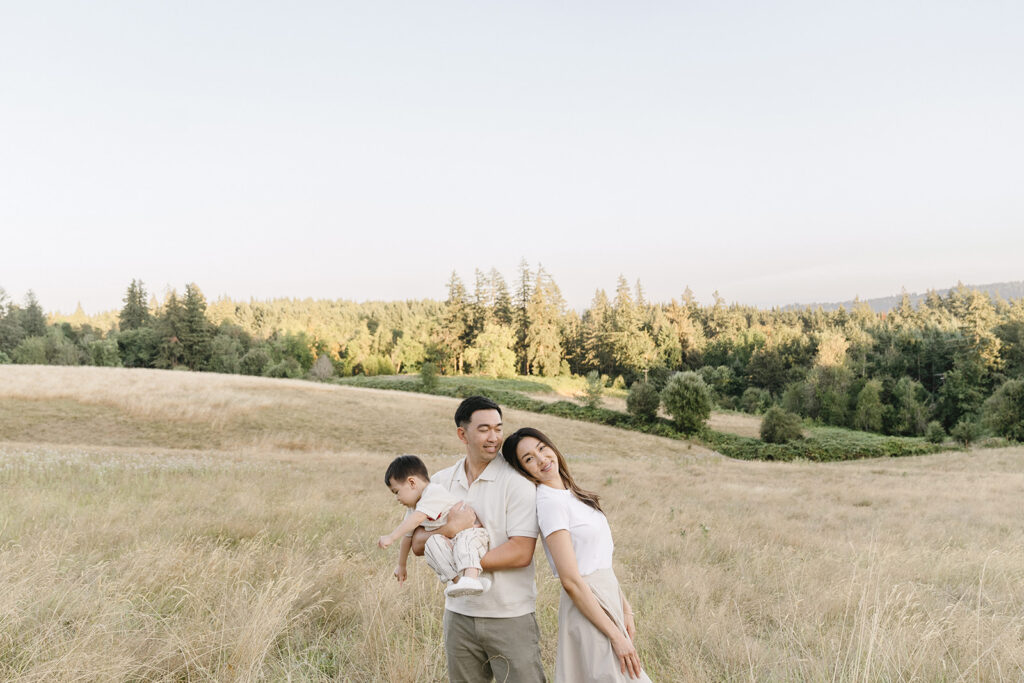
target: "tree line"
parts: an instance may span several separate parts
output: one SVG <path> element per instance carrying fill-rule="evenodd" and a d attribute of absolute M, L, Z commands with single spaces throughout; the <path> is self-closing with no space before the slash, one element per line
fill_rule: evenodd
<path fill-rule="evenodd" d="M 876 314 L 863 302 L 829 312 L 818 308 L 765 310 L 726 302 L 716 293 L 710 305 L 699 305 L 689 290 L 667 303 L 650 302 L 639 282 L 631 284 L 620 276 L 612 294 L 597 288 L 588 308 L 579 313 L 568 307 L 551 273 L 523 261 L 511 286 L 500 272 L 476 270 L 469 286 L 454 272 L 447 281 L 447 299 L 357 303 L 340 300 L 284 299 L 242 302 L 223 299 L 208 303 L 196 284 L 187 284 L 182 295 L 170 290 L 161 302 L 147 294 L 143 282 L 132 280 L 117 316 L 48 321 L 31 292 L 20 307 L 0 291 L 0 362 L 114 365 L 197 370 L 282 377 L 372 375 L 418 372 L 426 363 L 446 375 L 477 374 L 493 376 L 595 374 L 609 385 L 629 386 L 646 380 L 660 391 L 676 371 L 695 371 L 705 380 L 718 406 L 762 413 L 774 404 L 821 423 L 889 434 L 922 435 L 933 421 L 948 431 L 961 422 L 977 424 L 986 401 L 1011 381 L 1024 383 L 1024 299 L 1006 300 L 961 285 L 942 295 L 931 291 L 915 306 L 906 296 L 894 310 Z"/>

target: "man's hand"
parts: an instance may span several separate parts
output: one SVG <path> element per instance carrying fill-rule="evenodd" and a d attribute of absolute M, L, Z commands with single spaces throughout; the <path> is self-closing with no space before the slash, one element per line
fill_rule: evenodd
<path fill-rule="evenodd" d="M 453 539 L 455 535 L 464 530 L 473 527 L 476 520 L 476 514 L 471 507 L 467 506 L 464 501 L 456 504 L 449 510 L 447 522 L 442 529 L 445 536 Z"/>
<path fill-rule="evenodd" d="M 378 546 L 381 548 L 386 548 L 394 542 L 394 539 L 389 535 L 379 537 L 378 542 Z"/>
<path fill-rule="evenodd" d="M 407 569 L 406 565 L 399 564 L 394 571 L 394 575 L 399 583 L 402 584 L 406 581 L 407 577 Z"/>

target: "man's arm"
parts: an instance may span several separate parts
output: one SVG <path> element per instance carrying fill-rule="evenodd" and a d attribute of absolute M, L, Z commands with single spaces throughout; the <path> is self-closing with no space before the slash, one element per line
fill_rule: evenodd
<path fill-rule="evenodd" d="M 506 542 L 489 550 L 481 559 L 481 568 L 485 571 L 491 571 L 526 567 L 532 563 L 535 550 L 536 538 L 521 536 L 512 536 Z"/>
<path fill-rule="evenodd" d="M 423 555 L 426 541 L 429 536 L 438 533 L 450 539 L 463 530 L 473 527 L 477 520 L 477 516 L 474 510 L 463 501 L 454 504 L 449 511 L 446 524 L 433 531 L 428 531 L 419 526 L 414 532 L 411 550 L 414 555 L 419 556 Z"/>

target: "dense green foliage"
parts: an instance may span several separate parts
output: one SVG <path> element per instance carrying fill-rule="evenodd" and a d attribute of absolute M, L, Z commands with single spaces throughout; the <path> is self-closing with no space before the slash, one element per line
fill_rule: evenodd
<path fill-rule="evenodd" d="M 646 381 L 637 381 L 630 387 L 626 402 L 627 410 L 631 415 L 644 422 L 655 422 L 661 403 L 661 395 L 653 383 Z"/>
<path fill-rule="evenodd" d="M 1001 385 L 993 395 L 987 399 L 983 407 L 985 423 L 997 434 L 1018 442 L 1024 442 L 1024 380 L 1020 379 L 1009 380 Z"/>
<path fill-rule="evenodd" d="M 673 375 L 666 384 L 661 393 L 662 403 L 679 430 L 685 434 L 693 434 L 701 428 L 710 415 L 712 406 L 711 390 L 697 372 L 681 372 Z"/>
<path fill-rule="evenodd" d="M 608 386 L 628 386 L 645 379 L 660 390 L 676 371 L 698 371 L 720 407 L 758 413 L 775 403 L 819 424 L 848 427 L 891 435 L 922 436 L 930 421 L 939 421 L 946 431 L 965 420 L 1005 435 L 987 415 L 998 412 L 985 403 L 1007 381 L 1024 379 L 1024 299 L 1006 301 L 960 285 L 942 296 L 932 291 L 915 307 L 907 297 L 890 313 L 875 313 L 862 304 L 827 312 L 819 308 L 761 310 L 727 303 L 718 295 L 710 306 L 698 305 L 689 292 L 667 303 L 648 302 L 641 287 L 619 279 L 612 297 L 597 289 L 590 306 L 581 313 L 568 309 L 552 275 L 523 261 L 511 288 L 500 273 L 476 271 L 470 288 L 453 272 L 445 301 L 366 302 L 297 300 L 207 302 L 194 283 L 157 301 L 137 279 L 130 282 L 120 312 L 88 318 L 82 311 L 48 321 L 34 295 L 15 305 L 0 289 L 0 362 L 121 365 L 296 377 L 309 376 L 317 359 L 327 356 L 336 376 L 377 376 L 418 371 L 426 363 L 433 363 L 440 375 L 569 377 L 596 371 Z M 330 376 L 322 362 L 315 376 Z"/>
<path fill-rule="evenodd" d="M 760 437 L 763 442 L 774 444 L 784 444 L 802 438 L 802 426 L 800 417 L 777 406 L 773 406 L 764 415 L 760 429 Z"/>

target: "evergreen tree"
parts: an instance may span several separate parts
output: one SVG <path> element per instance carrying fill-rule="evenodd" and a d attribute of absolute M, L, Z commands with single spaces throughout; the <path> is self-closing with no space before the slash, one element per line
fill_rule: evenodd
<path fill-rule="evenodd" d="M 445 302 L 444 316 L 440 330 L 440 347 L 446 352 L 445 368 L 454 374 L 461 374 L 463 370 L 463 355 L 465 351 L 468 326 L 469 307 L 464 284 L 454 270 L 448 282 L 448 296 Z"/>
<path fill-rule="evenodd" d="M 159 340 L 154 363 L 156 368 L 170 369 L 176 366 L 185 364 L 184 350 L 181 339 L 185 329 L 185 310 L 175 291 L 171 290 L 165 302 L 156 326 Z"/>
<path fill-rule="evenodd" d="M 489 284 L 493 309 L 493 316 L 496 322 L 501 325 L 511 326 L 514 322 L 513 304 L 509 293 L 507 284 L 503 276 L 496 269 L 492 268 L 489 274 Z"/>
<path fill-rule="evenodd" d="M 124 305 L 119 315 L 119 328 L 123 331 L 132 330 L 147 326 L 151 323 L 149 307 L 147 303 L 147 295 L 142 281 L 133 279 L 130 284 L 123 300 Z"/>
<path fill-rule="evenodd" d="M 561 335 L 561 319 L 564 314 L 565 304 L 560 291 L 552 278 L 542 267 L 538 267 L 533 293 L 528 305 L 527 316 L 529 323 L 526 339 L 529 367 L 533 373 L 545 376 L 555 376 L 560 372 L 562 358 Z"/>
<path fill-rule="evenodd" d="M 582 323 L 583 369 L 595 370 L 604 375 L 611 375 L 614 371 L 613 360 L 610 343 L 613 336 L 611 306 L 604 290 L 598 289 L 595 293 L 589 309 L 584 313 Z"/>
<path fill-rule="evenodd" d="M 474 272 L 474 290 L 472 299 L 468 302 L 467 321 L 467 328 L 465 336 L 465 342 L 467 347 L 472 345 L 478 335 L 483 331 L 485 324 L 492 319 L 492 313 L 493 301 L 491 295 L 489 279 L 478 267 Z"/>
<path fill-rule="evenodd" d="M 26 295 L 25 300 L 25 306 L 20 311 L 20 324 L 26 336 L 31 337 L 40 337 L 45 336 L 47 325 L 46 319 L 42 309 L 33 291 L 29 290 Z"/>
<path fill-rule="evenodd" d="M 642 375 L 646 380 L 647 372 L 654 363 L 657 355 L 657 349 L 649 333 L 641 327 L 641 314 L 632 297 L 629 286 L 624 277 L 620 275 L 612 310 L 612 352 L 617 369 L 625 371 L 636 376 Z"/>
<path fill-rule="evenodd" d="M 520 374 L 530 375 L 530 364 L 527 346 L 527 334 L 530 326 L 529 307 L 533 294 L 533 275 L 525 258 L 520 261 L 516 291 L 513 299 L 514 313 L 514 321 L 516 328 L 516 345 L 515 350 Z"/>
<path fill-rule="evenodd" d="M 210 346 L 213 333 L 212 326 L 206 317 L 206 302 L 203 295 L 194 282 L 186 285 L 185 291 L 183 323 L 180 336 L 184 362 L 191 370 L 198 370 L 205 369 L 209 361 L 211 351 Z"/>

